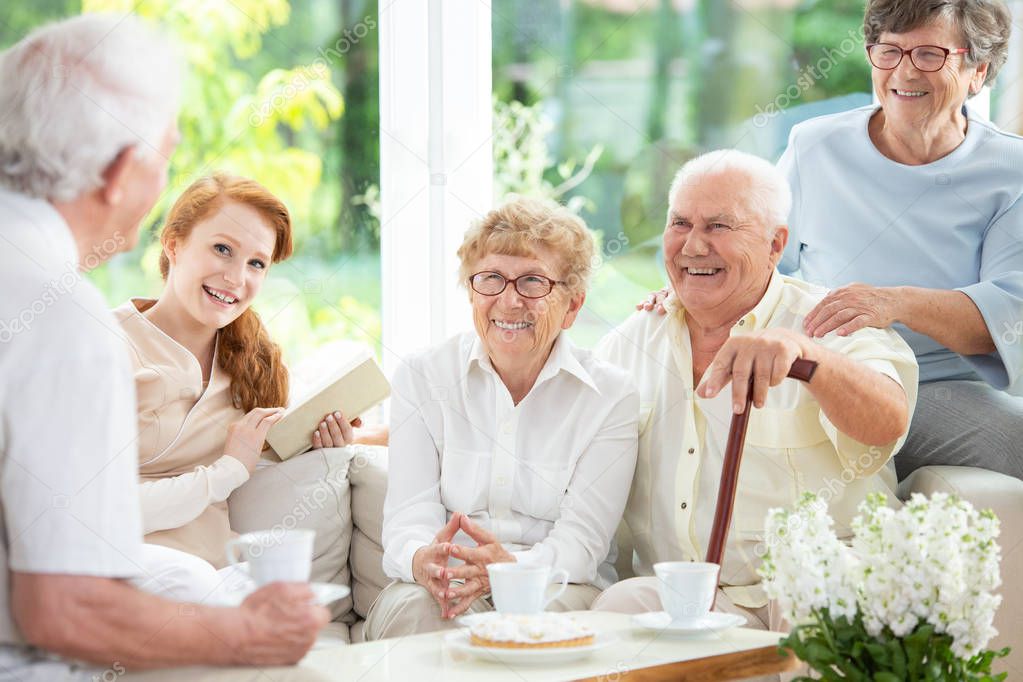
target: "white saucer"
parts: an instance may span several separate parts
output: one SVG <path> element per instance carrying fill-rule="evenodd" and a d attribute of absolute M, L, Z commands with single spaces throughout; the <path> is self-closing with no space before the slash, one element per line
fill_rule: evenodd
<path fill-rule="evenodd" d="M 461 630 L 446 634 L 443 641 L 454 653 L 467 655 L 480 660 L 510 664 L 550 664 L 568 662 L 583 659 L 617 641 L 618 637 L 614 635 L 604 634 L 595 635 L 594 643 L 586 646 L 539 648 L 534 649 L 485 647 L 471 644 L 469 630 Z"/>
<path fill-rule="evenodd" d="M 314 582 L 307 584 L 314 596 L 312 602 L 319 605 L 325 606 L 331 603 L 346 597 L 352 592 L 348 586 L 331 583 Z M 242 589 L 229 593 L 229 603 L 223 605 L 234 606 L 238 606 L 251 594 L 257 589 L 251 586 L 245 589 Z"/>
<path fill-rule="evenodd" d="M 741 615 L 715 612 L 711 612 L 703 616 L 673 620 L 668 613 L 661 611 L 637 614 L 632 617 L 633 625 L 646 630 L 652 630 L 665 634 L 675 636 L 699 636 L 718 632 L 747 624 L 747 618 Z"/>

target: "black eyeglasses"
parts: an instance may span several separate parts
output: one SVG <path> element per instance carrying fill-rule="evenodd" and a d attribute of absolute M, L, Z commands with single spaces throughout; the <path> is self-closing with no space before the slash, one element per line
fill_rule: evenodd
<path fill-rule="evenodd" d="M 513 279 L 507 278 L 499 273 L 491 271 L 484 271 L 472 275 L 469 279 L 469 285 L 477 293 L 488 296 L 495 296 L 501 294 L 510 282 L 521 296 L 532 299 L 542 298 L 550 294 L 556 284 L 563 285 L 567 282 L 553 280 L 545 276 L 537 274 L 525 274 Z"/>
<path fill-rule="evenodd" d="M 919 71 L 932 72 L 939 71 L 944 65 L 949 55 L 967 54 L 970 48 L 947 48 L 931 45 L 920 45 L 907 50 L 896 45 L 885 43 L 875 43 L 866 46 L 868 58 L 874 67 L 884 70 L 891 70 L 896 68 L 901 62 L 905 55 L 909 55 L 912 63 Z"/>

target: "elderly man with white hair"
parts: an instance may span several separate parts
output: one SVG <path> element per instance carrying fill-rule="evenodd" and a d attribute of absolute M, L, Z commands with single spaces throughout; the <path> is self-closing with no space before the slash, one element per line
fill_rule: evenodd
<path fill-rule="evenodd" d="M 130 581 L 146 580 L 137 474 L 135 393 L 127 349 L 100 293 L 80 273 L 135 245 L 140 223 L 166 184 L 168 159 L 177 141 L 177 65 L 167 41 L 133 16 L 86 15 L 39 29 L 0 55 L 0 322 L 0 680 L 88 680 L 128 674 L 130 679 L 319 679 L 307 670 L 196 668 L 135 674 L 139 670 L 179 666 L 286 665 L 305 655 L 328 616 L 306 586 L 275 584 L 256 591 L 238 608 L 216 608 L 170 601 L 137 589 Z"/>
<path fill-rule="evenodd" d="M 704 559 L 714 513 L 726 440 L 732 415 L 743 410 L 751 376 L 753 400 L 734 511 L 720 575 L 716 609 L 747 614 L 751 628 L 778 628 L 781 617 L 772 613 L 756 572 L 763 549 L 764 518 L 768 508 L 791 505 L 806 491 L 826 499 L 840 532 L 848 532 L 857 505 L 869 492 L 883 492 L 895 499 L 896 480 L 891 458 L 904 440 L 917 393 L 917 366 L 908 345 L 891 330 L 867 328 L 848 335 L 810 339 L 803 331 L 802 320 L 826 294 L 826 290 L 777 273 L 776 267 L 786 245 L 791 193 L 783 176 L 768 162 L 738 151 L 724 150 L 703 155 L 683 165 L 671 186 L 666 228 L 663 235 L 665 264 L 673 292 L 666 301 L 666 317 L 638 312 L 604 339 L 597 354 L 629 370 L 639 383 L 641 403 L 639 456 L 625 518 L 635 544 L 634 566 L 640 576 L 651 576 L 654 562 Z M 633 612 L 662 611 L 655 577 L 637 577 L 610 586 L 594 603 L 593 609 Z M 784 379 L 798 357 L 818 363 L 810 383 Z"/>

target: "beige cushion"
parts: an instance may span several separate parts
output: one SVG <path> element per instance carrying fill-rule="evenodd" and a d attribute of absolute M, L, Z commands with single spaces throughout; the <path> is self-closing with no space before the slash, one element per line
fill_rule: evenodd
<path fill-rule="evenodd" d="M 617 553 L 615 563 L 618 581 L 622 581 L 636 576 L 633 565 L 634 545 L 630 529 L 623 519 L 618 526 L 614 540 L 613 548 Z"/>
<path fill-rule="evenodd" d="M 327 648 L 333 646 L 348 644 L 351 642 L 350 637 L 350 630 L 348 624 L 341 622 L 330 622 L 320 632 L 315 642 L 314 649 Z"/>
<path fill-rule="evenodd" d="M 994 650 L 1010 645 L 1013 649 L 1007 658 L 997 660 L 993 667 L 994 671 L 1009 671 L 1009 679 L 1023 678 L 1023 589 L 1017 577 L 1023 574 L 1023 481 L 1003 474 L 973 467 L 929 466 L 917 470 L 900 484 L 899 496 L 906 500 L 912 492 L 918 492 L 927 495 L 937 492 L 955 493 L 979 509 L 991 509 L 999 519 L 1001 532 L 999 542 L 1002 550 L 1001 573 L 1003 584 L 999 590 L 1004 598 L 993 622 L 1000 634 L 987 646 Z"/>
<path fill-rule="evenodd" d="M 350 644 L 357 644 L 365 642 L 365 635 L 364 631 L 365 621 L 360 620 L 350 627 Z"/>
<path fill-rule="evenodd" d="M 256 470 L 248 481 L 233 492 L 228 501 L 232 529 L 240 533 L 275 528 L 308 528 L 316 531 L 311 576 L 312 581 L 350 585 L 349 552 L 352 537 L 351 498 L 348 476 L 349 462 L 352 455 L 350 448 L 332 448 L 312 451 L 283 462 Z M 352 596 L 329 605 L 333 620 L 351 620 Z"/>
<path fill-rule="evenodd" d="M 391 581 L 382 571 L 383 550 L 378 543 L 373 542 L 358 528 L 354 528 L 350 558 L 354 607 L 354 611 L 358 616 L 365 618 L 372 604 L 381 590 L 385 588 Z"/>
<path fill-rule="evenodd" d="M 354 446 L 349 472 L 352 494 L 352 517 L 355 528 L 350 558 L 353 580 L 353 595 L 355 599 L 355 613 L 364 618 L 375 597 L 390 581 L 384 574 L 382 568 L 383 549 L 381 543 L 384 498 L 387 486 L 387 448 L 374 446 Z"/>

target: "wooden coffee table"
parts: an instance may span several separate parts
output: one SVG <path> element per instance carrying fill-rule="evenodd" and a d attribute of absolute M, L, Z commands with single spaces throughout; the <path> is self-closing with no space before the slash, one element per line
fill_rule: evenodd
<path fill-rule="evenodd" d="M 659 680 L 735 680 L 793 670 L 798 666 L 798 658 L 779 654 L 777 643 L 783 634 L 740 628 L 698 639 L 681 639 L 634 628 L 628 615 L 600 612 L 576 612 L 576 616 L 587 621 L 597 632 L 616 635 L 617 641 L 587 658 L 573 663 L 514 665 L 476 659 L 452 650 L 444 641 L 446 631 L 360 644 L 313 649 L 299 665 L 318 671 L 333 680 L 359 680 L 363 682 L 420 681 L 476 682 L 480 680 L 499 682 L 537 682 L 563 680 L 624 680 L 645 682 Z"/>

